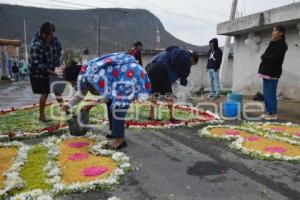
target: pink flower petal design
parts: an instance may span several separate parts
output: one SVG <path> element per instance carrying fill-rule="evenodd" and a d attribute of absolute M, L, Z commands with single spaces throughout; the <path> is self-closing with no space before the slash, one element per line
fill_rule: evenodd
<path fill-rule="evenodd" d="M 90 145 L 88 142 L 72 142 L 74 143 L 71 143 L 70 142 L 69 147 L 76 148 L 81 148 L 86 147 Z"/>
<path fill-rule="evenodd" d="M 283 127 L 272 127 L 271 129 L 275 131 L 280 131 L 278 132 L 284 131 L 287 129 Z"/>
<path fill-rule="evenodd" d="M 296 132 L 294 135 L 294 136 L 299 137 L 300 137 L 300 132 Z"/>
<path fill-rule="evenodd" d="M 226 130 L 225 133 L 225 135 L 232 136 L 236 136 L 241 135 L 241 132 L 237 130 Z"/>
<path fill-rule="evenodd" d="M 108 170 L 109 169 L 103 166 L 99 166 L 101 167 L 88 167 L 83 170 L 83 175 L 87 177 L 92 177 L 99 176 L 107 172 Z"/>
<path fill-rule="evenodd" d="M 278 147 L 274 146 L 272 147 L 266 147 L 265 150 L 266 152 L 273 153 L 277 153 L 281 154 L 287 151 L 287 150 L 281 147 Z"/>
<path fill-rule="evenodd" d="M 84 160 L 88 158 L 89 156 L 89 154 L 85 153 L 75 153 L 71 155 L 67 158 L 70 160 L 75 161 Z"/>
<path fill-rule="evenodd" d="M 250 136 L 246 138 L 248 140 L 246 141 L 253 142 L 260 140 L 260 137 L 258 136 Z"/>

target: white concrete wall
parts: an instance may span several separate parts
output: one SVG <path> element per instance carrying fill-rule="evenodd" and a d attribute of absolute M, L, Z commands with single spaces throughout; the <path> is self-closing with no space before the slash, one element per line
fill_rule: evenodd
<path fill-rule="evenodd" d="M 229 35 L 231 36 L 244 34 L 250 30 L 261 31 L 265 31 L 270 28 L 277 24 L 291 25 L 299 23 L 300 15 L 300 2 L 296 2 L 291 4 L 268 10 L 250 15 L 242 17 L 237 18 L 233 20 L 217 24 L 217 35 Z"/>
<path fill-rule="evenodd" d="M 245 39 L 249 36 L 247 35 L 235 36 L 234 59 L 233 82 L 233 91 L 241 93 L 247 95 L 254 95 L 258 90 L 262 91 L 262 80 L 259 78 L 257 78 L 257 74 L 259 66 L 261 61 L 260 57 L 264 52 L 268 45 L 271 39 L 271 29 L 267 32 L 266 30 L 262 33 L 256 33 L 263 37 L 262 43 L 259 45 L 260 49 L 256 52 L 255 52 L 245 45 Z M 287 30 L 287 42 L 289 49 L 286 54 L 283 66 L 283 73 L 281 78 L 279 82 L 278 90 L 278 94 L 282 95 L 285 97 L 293 99 L 300 99 L 300 38 L 298 30 L 294 27 Z"/>
<path fill-rule="evenodd" d="M 194 85 L 193 91 L 198 91 L 201 87 L 208 88 L 207 73 L 207 68 L 206 70 L 207 62 L 207 56 L 200 56 L 200 57 L 199 61 L 197 65 L 192 66 L 191 72 L 189 78 L 193 83 Z M 226 74 L 224 86 L 227 88 L 231 88 L 232 86 L 233 59 L 231 58 L 230 57 L 228 64 L 228 69 Z M 146 66 L 153 57 L 153 55 L 143 55 L 143 63 L 144 67 Z"/>

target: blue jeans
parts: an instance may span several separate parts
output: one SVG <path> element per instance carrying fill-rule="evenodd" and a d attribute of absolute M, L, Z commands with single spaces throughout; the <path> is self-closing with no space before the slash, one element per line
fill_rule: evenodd
<path fill-rule="evenodd" d="M 17 82 L 19 78 L 19 74 L 18 73 L 14 73 L 15 82 L 16 80 Z"/>
<path fill-rule="evenodd" d="M 263 92 L 264 96 L 265 108 L 266 113 L 271 114 L 277 114 L 277 95 L 276 97 L 277 92 L 278 80 L 273 80 L 263 79 Z"/>
<path fill-rule="evenodd" d="M 213 69 L 208 69 L 208 76 L 209 84 L 210 96 L 219 96 L 220 94 L 220 90 L 219 75 L 219 71 L 220 70 L 216 71 Z"/>
<path fill-rule="evenodd" d="M 118 107 L 113 107 L 112 105 L 112 101 L 108 101 L 110 102 L 107 102 L 107 107 L 109 122 L 109 128 L 111 131 L 111 133 L 112 135 L 117 137 L 118 138 L 124 138 L 125 136 L 125 117 L 129 106 L 123 107 L 122 108 Z"/>

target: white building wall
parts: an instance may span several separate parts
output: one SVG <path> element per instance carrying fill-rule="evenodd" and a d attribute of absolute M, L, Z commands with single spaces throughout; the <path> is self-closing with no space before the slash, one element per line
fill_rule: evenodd
<path fill-rule="evenodd" d="M 258 78 L 257 75 L 258 69 L 261 61 L 260 57 L 264 52 L 268 45 L 271 39 L 271 28 L 268 32 L 256 33 L 262 37 L 262 41 L 257 52 L 253 51 L 245 44 L 245 40 L 247 39 L 248 35 L 235 36 L 235 45 L 234 50 L 235 54 L 234 58 L 233 83 L 233 91 L 241 93 L 245 95 L 254 95 L 258 91 L 262 91 L 262 82 L 261 78 Z M 285 97 L 293 99 L 300 99 L 300 38 L 298 30 L 294 27 L 295 28 L 288 29 L 286 34 L 287 42 L 289 49 L 286 54 L 283 66 L 283 73 L 278 86 L 278 94 L 282 95 Z"/>

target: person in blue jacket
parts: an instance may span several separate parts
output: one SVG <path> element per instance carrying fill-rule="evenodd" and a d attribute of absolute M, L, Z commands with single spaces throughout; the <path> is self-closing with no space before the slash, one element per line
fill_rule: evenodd
<path fill-rule="evenodd" d="M 77 88 L 77 93 L 69 102 L 62 107 L 62 111 L 68 113 L 70 108 L 72 108 L 84 99 L 88 92 L 91 92 L 92 94 L 102 96 L 96 103 L 106 103 L 107 105 L 109 123 L 109 127 L 111 131 L 111 135 L 107 135 L 108 138 L 113 139 L 112 142 L 107 145 L 106 148 L 116 150 L 120 149 L 127 146 L 127 142 L 125 140 L 125 117 L 128 109 L 133 100 L 138 100 L 142 101 L 148 99 L 151 89 L 150 81 L 146 72 L 143 67 L 139 65 L 137 60 L 133 56 L 123 53 L 111 53 L 113 54 L 108 54 L 90 61 L 89 61 L 87 66 L 83 66 L 79 69 L 76 67 L 67 67 L 64 72 L 64 78 Z M 84 107 L 84 109 L 90 110 L 95 104 Z"/>
<path fill-rule="evenodd" d="M 161 53 L 155 56 L 150 63 L 146 66 L 146 70 L 148 74 L 151 84 L 151 89 L 152 95 L 150 111 L 150 120 L 157 120 L 155 113 L 155 109 L 157 100 L 159 95 L 165 95 L 167 100 L 170 111 L 170 121 L 174 120 L 172 111 L 173 101 L 172 89 L 171 85 L 180 78 L 180 84 L 186 87 L 187 83 L 187 78 L 190 74 L 191 66 L 197 64 L 199 57 L 197 53 L 189 51 L 184 50 L 179 47 L 175 46 L 171 46 Z"/>

